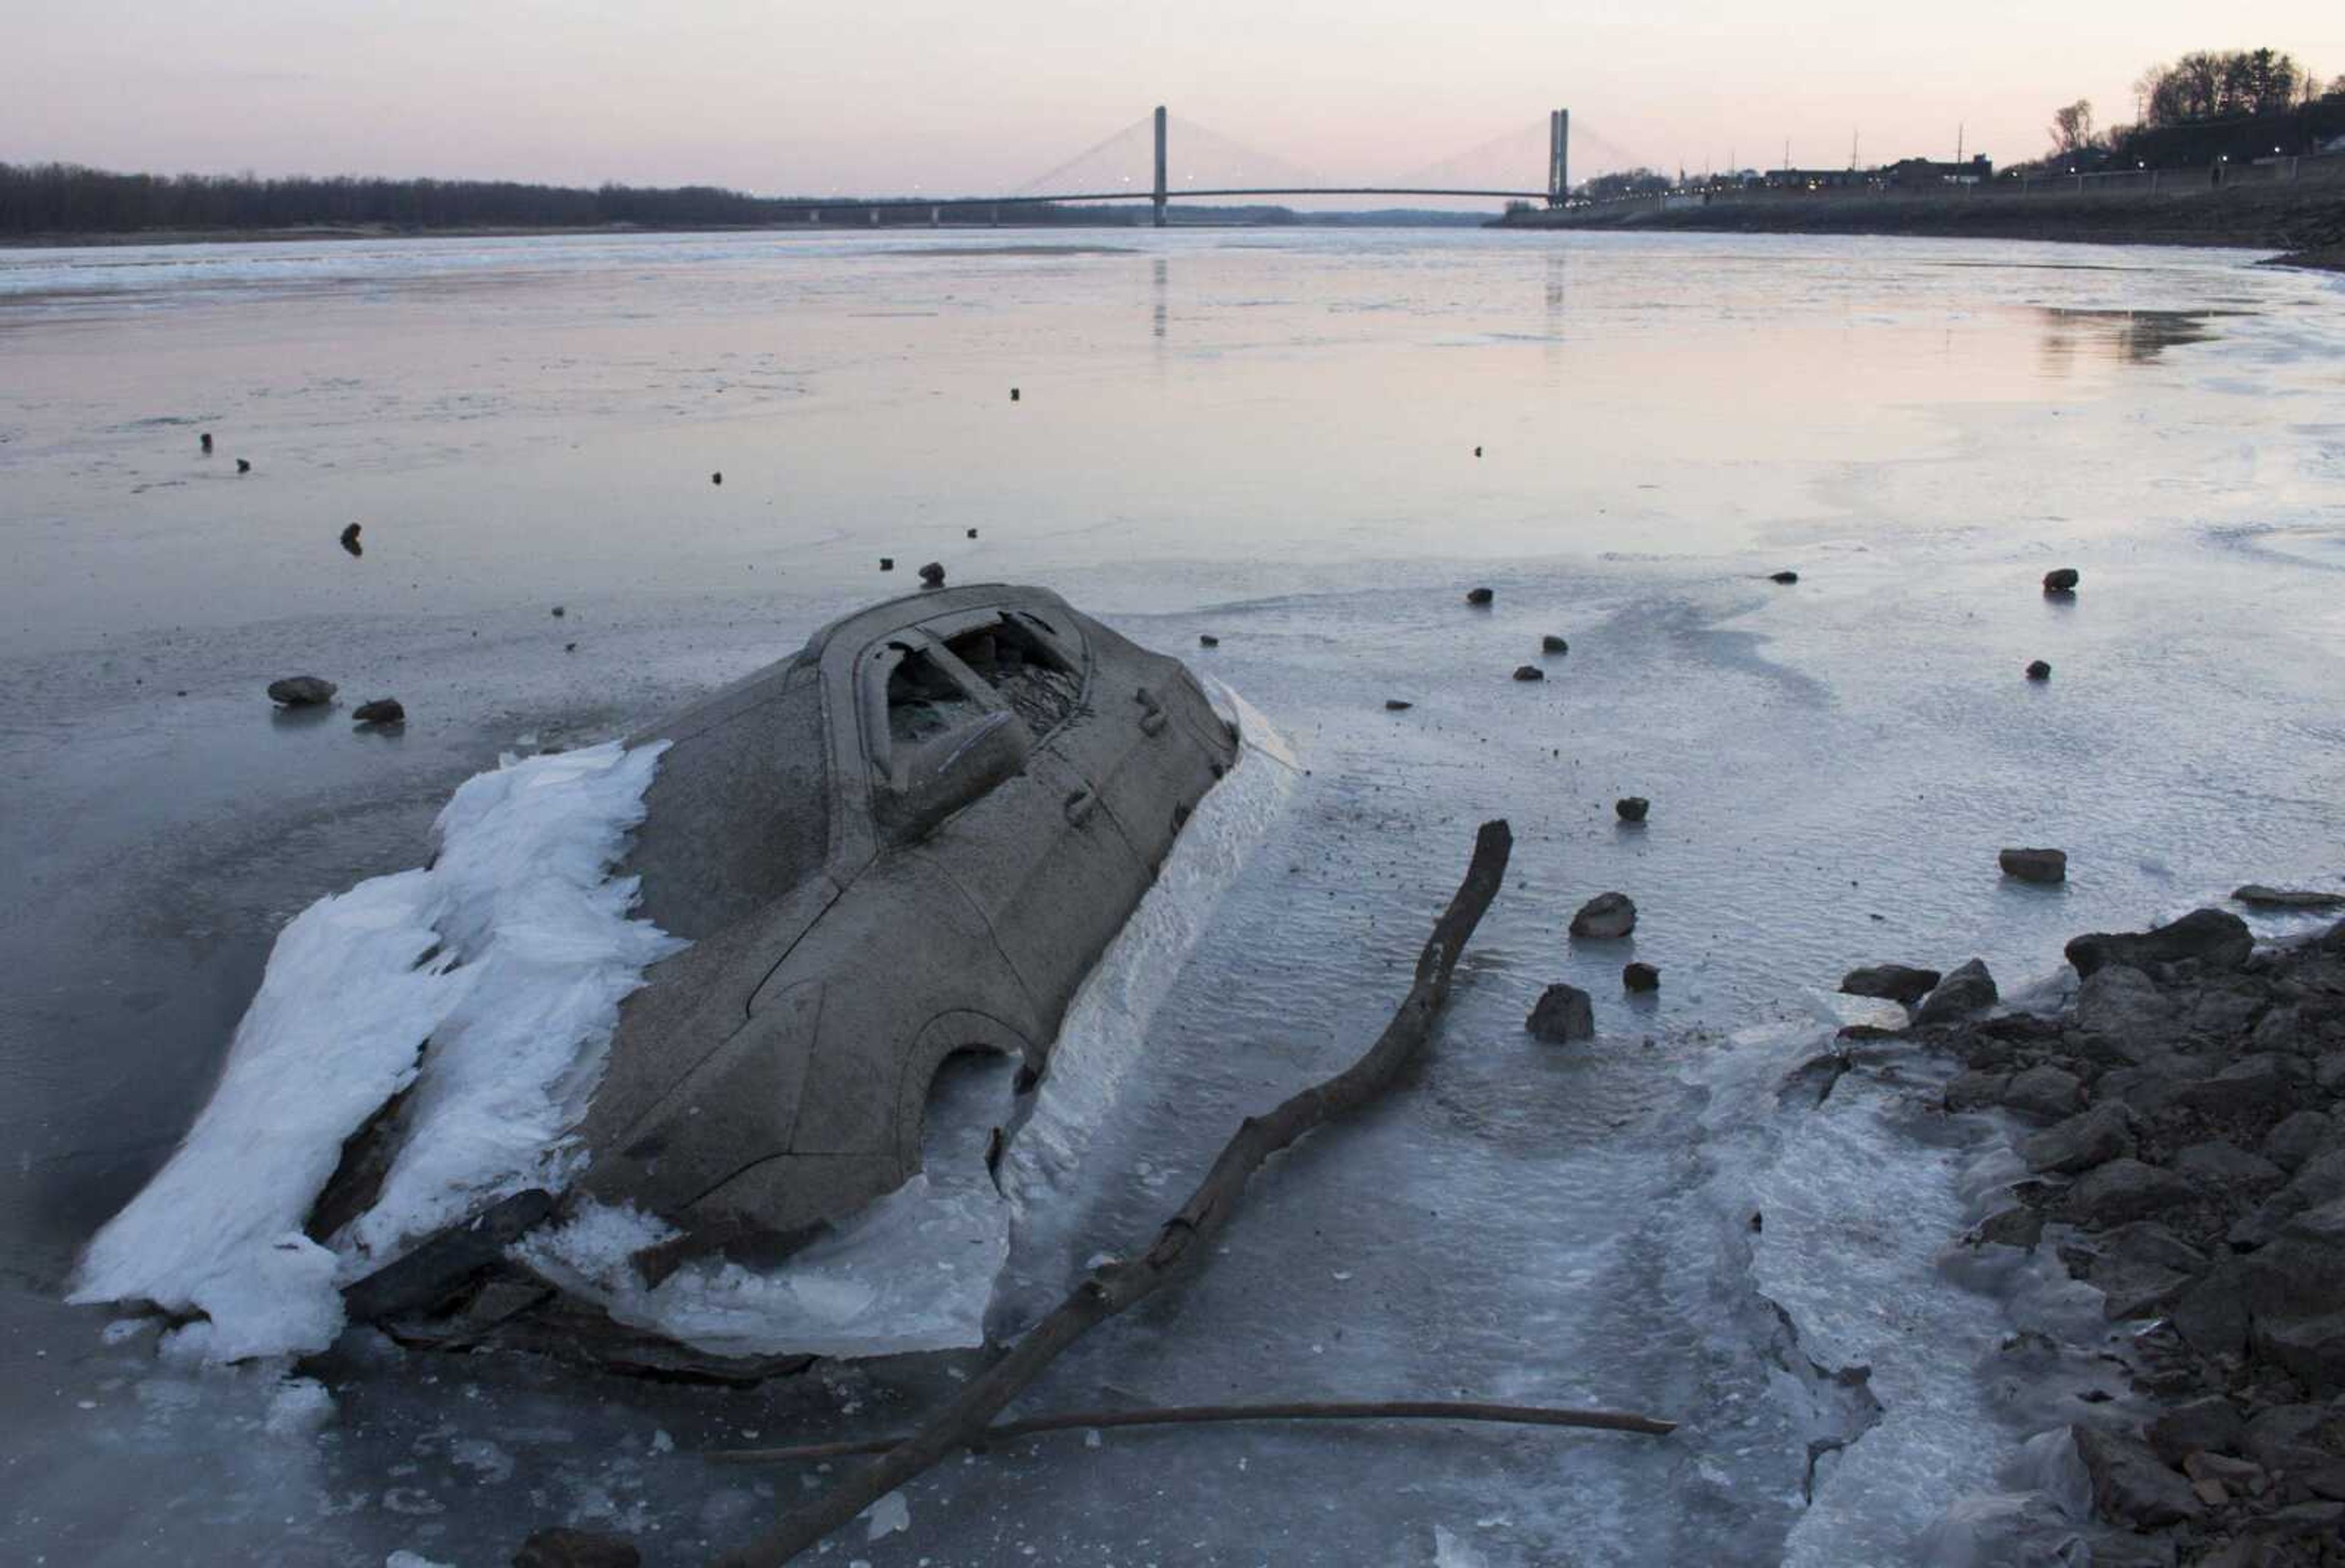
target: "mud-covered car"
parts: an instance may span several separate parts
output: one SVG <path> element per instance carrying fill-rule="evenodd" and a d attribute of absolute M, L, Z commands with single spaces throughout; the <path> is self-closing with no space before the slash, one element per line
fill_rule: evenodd
<path fill-rule="evenodd" d="M 653 966 L 627 1002 L 580 1132 L 587 1161 L 563 1200 L 634 1206 L 682 1232 L 641 1265 L 648 1277 L 707 1250 L 777 1253 L 898 1187 L 920 1168 L 924 1105 L 941 1063 L 970 1048 L 1014 1054 L 1023 1087 L 1041 1076 L 1062 1016 L 1084 976 L 1134 909 L 1194 804 L 1236 760 L 1238 740 L 1179 661 L 1145 651 L 1041 589 L 989 585 L 930 592 L 863 610 L 824 629 L 797 653 L 631 739 L 668 742 L 623 873 L 640 877 L 640 914 L 691 946 Z M 534 1189 L 510 1199 L 346 1290 L 350 1314 L 465 1335 L 537 1302 L 543 1290 L 505 1278 L 504 1244 L 554 1214 L 556 1199 Z M 355 1138 L 310 1219 L 322 1235 L 366 1207 L 379 1156 Z"/>

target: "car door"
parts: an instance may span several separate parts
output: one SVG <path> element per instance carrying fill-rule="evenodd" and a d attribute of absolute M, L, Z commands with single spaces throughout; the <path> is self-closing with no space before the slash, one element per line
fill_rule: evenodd
<path fill-rule="evenodd" d="M 981 678 L 939 638 L 924 630 L 909 629 L 881 639 L 865 654 L 858 674 L 858 702 L 879 829 L 896 852 L 921 856 L 947 877 L 990 924 L 1000 949 L 1051 1029 L 1072 992 L 1143 893 L 1150 875 L 1118 831 L 1092 785 L 991 680 Z M 919 792 L 927 763 L 1003 746 L 1005 735 L 1022 750 L 1022 763 L 932 822 L 893 804 Z M 1027 711 L 1047 720 L 1047 713 L 1026 701 Z"/>

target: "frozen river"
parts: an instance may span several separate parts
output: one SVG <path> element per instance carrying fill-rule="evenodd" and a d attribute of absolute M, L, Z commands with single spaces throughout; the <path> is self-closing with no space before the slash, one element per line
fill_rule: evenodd
<path fill-rule="evenodd" d="M 1820 1108 L 1777 1087 L 1853 1011 L 1830 993 L 1857 963 L 1988 961 L 2008 993 L 2055 976 L 2068 935 L 2144 925 L 2253 882 L 2335 887 L 2345 871 L 2345 287 L 2218 252 L 1830 238 L 1232 230 L 1171 234 L 587 238 L 0 253 L 0 1557 L 13 1563 L 502 1563 L 533 1523 L 626 1529 L 661 1566 L 736 1543 L 816 1478 L 703 1465 L 699 1450 L 895 1429 L 962 1373 L 950 1356 L 842 1367 L 761 1391 L 654 1383 L 507 1356 L 431 1357 L 353 1340 L 323 1370 L 332 1405 L 282 1397 L 274 1370 L 162 1366 L 151 1328 L 58 1300 L 78 1248 L 165 1159 L 205 1098 L 278 927 L 317 896 L 421 860 L 440 804 L 502 754 L 606 740 L 770 659 L 935 559 L 958 581 L 1035 582 L 1231 685 L 1281 730 L 1304 770 L 1191 942 L 1139 959 L 1162 1000 L 1054 1193 L 1016 1231 L 994 1327 L 1011 1330 L 1091 1256 L 1144 1238 L 1242 1117 L 1351 1059 L 1380 1028 L 1485 817 L 1511 819 L 1516 854 L 1424 1068 L 1378 1111 L 1275 1164 L 1205 1274 L 1082 1344 L 1032 1394 L 1032 1410 L 1260 1399 L 1477 1398 L 1629 1407 L 1685 1422 L 1671 1439 L 1467 1427 L 1218 1428 L 1038 1439 L 939 1471 L 909 1490 L 906 1529 L 842 1534 L 827 1560 L 888 1564 L 1964 1563 L 1964 1533 L 2031 1481 L 2022 1450 L 2094 1376 L 2013 1361 L 2013 1329 L 2079 1305 L 2037 1280 L 1947 1266 L 1945 1246 L 2007 1179 L 1987 1123 L 1929 1111 L 1930 1063 L 1852 1078 Z M 272 714 L 261 688 L 299 672 L 406 703 L 400 734 Z M 1560 979 L 1595 994 L 1599 1039 L 1547 1047 L 1520 1027 L 1540 987 Z M 1634 944 L 1569 944 L 1571 910 L 1608 888 L 1638 901 Z M 2065 847 L 2065 887 L 2004 882 L 1997 848 Z M 1623 996 L 1629 956 L 1660 967 L 1657 997 Z M 2083 571 L 2071 602 L 2036 592 L 2057 565 Z M 1641 832 L 1613 821 L 1626 794 L 1654 802 Z"/>

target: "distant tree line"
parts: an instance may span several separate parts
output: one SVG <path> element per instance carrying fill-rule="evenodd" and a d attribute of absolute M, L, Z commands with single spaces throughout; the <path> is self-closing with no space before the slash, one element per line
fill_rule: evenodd
<path fill-rule="evenodd" d="M 227 232 L 328 227 L 420 232 L 446 229 L 637 227 L 671 229 L 806 224 L 805 198 L 761 197 L 716 187 L 645 187 L 614 184 L 590 188 L 504 181 L 125 174 L 63 164 L 0 165 L 0 237 L 163 232 Z M 1146 206 L 1073 207 L 1046 203 L 1004 204 L 1000 215 L 1020 224 L 1120 224 L 1148 221 Z M 1293 222 L 1295 215 L 1282 208 L 1210 209 L 1224 221 Z M 883 226 L 927 224 L 930 207 L 921 205 L 880 208 Z M 988 207 L 944 208 L 946 222 L 985 223 L 991 215 Z M 825 209 L 831 221 L 858 217 L 862 210 L 843 200 Z"/>
<path fill-rule="evenodd" d="M 2143 128 L 2157 128 L 2230 117 L 2270 115 L 2324 96 L 2314 76 L 2286 53 L 2263 47 L 2241 51 L 2195 51 L 2168 65 L 2153 65 L 2136 82 Z M 2345 76 L 2329 84 L 2327 95 L 2345 96 Z"/>
<path fill-rule="evenodd" d="M 2135 83 L 2141 117 L 2136 124 L 2097 128 L 2093 104 L 2083 98 L 2056 109 L 2048 129 L 2052 147 L 2046 167 L 2087 171 L 2103 167 L 2169 167 L 2264 156 L 2274 150 L 2303 153 L 2345 129 L 2345 76 L 2322 86 L 2318 76 L 2283 51 L 2264 47 L 2236 51 L 2198 51 L 2147 68 Z"/>

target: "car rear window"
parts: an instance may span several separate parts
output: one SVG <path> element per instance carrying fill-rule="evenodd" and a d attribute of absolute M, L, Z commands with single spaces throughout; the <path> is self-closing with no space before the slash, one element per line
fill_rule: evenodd
<path fill-rule="evenodd" d="M 1081 679 L 1054 647 L 1019 618 L 1005 612 L 997 622 L 967 631 L 947 641 L 949 651 L 980 678 L 990 683 L 1039 738 L 1070 717 L 1080 701 Z"/>

